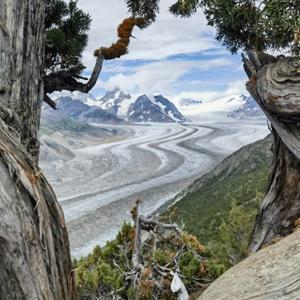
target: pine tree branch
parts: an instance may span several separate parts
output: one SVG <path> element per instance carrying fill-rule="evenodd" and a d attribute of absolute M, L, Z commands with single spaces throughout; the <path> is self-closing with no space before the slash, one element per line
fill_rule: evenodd
<path fill-rule="evenodd" d="M 55 101 L 53 101 L 46 93 L 44 96 L 44 102 L 46 102 L 52 109 L 56 110 L 57 108 Z"/>
<path fill-rule="evenodd" d="M 45 94 L 51 93 L 55 91 L 59 91 L 66 90 L 73 92 L 74 91 L 79 91 L 84 93 L 88 93 L 95 85 L 100 75 L 102 68 L 104 60 L 108 60 L 117 58 L 122 56 L 126 54 L 128 49 L 129 44 L 132 37 L 132 32 L 134 27 L 137 26 L 142 29 L 145 24 L 144 19 L 131 17 L 123 20 L 123 22 L 119 25 L 117 30 L 118 34 L 118 41 L 107 48 L 103 47 L 95 50 L 94 55 L 96 56 L 96 60 L 94 68 L 90 78 L 89 78 L 87 83 L 83 83 L 76 80 L 77 79 L 84 79 L 78 74 L 78 70 L 70 69 L 72 70 L 65 70 L 54 72 L 44 76 L 44 82 Z M 49 104 L 47 99 L 44 100 Z"/>

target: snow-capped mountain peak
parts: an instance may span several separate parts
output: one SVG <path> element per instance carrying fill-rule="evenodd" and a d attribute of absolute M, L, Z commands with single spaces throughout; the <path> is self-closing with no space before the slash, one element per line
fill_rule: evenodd
<path fill-rule="evenodd" d="M 101 108 L 106 110 L 120 117 L 129 121 L 138 122 L 181 122 L 186 120 L 173 103 L 166 98 L 161 95 L 155 95 L 154 97 L 150 97 L 146 95 L 141 95 L 136 98 L 123 91 L 118 88 L 114 89 L 106 92 L 102 98 L 98 100 Z"/>
<path fill-rule="evenodd" d="M 251 117 L 259 117 L 264 116 L 264 115 L 261 109 L 252 97 L 250 96 L 241 95 L 240 98 L 243 102 L 241 106 L 238 108 L 228 113 L 228 117 L 236 119 L 243 119 Z"/>
<path fill-rule="evenodd" d="M 63 97 L 67 97 L 71 99 L 80 101 L 81 102 L 90 106 L 99 106 L 99 101 L 89 93 L 84 93 L 77 91 L 72 92 L 65 90 L 58 92 L 53 92 L 50 96 L 51 99 L 55 101 Z"/>
<path fill-rule="evenodd" d="M 140 95 L 130 106 L 127 114 L 128 116 L 128 120 L 132 122 L 174 122 L 174 120 L 167 114 L 165 112 L 153 99 L 151 100 L 148 96 L 144 95 Z"/>
<path fill-rule="evenodd" d="M 263 115 L 260 109 L 252 97 L 242 94 L 240 95 L 233 95 L 227 96 L 223 98 L 205 102 L 200 103 L 196 105 L 181 105 L 180 109 L 183 114 L 190 119 L 195 120 L 212 120 L 228 118 L 242 119 L 243 118 L 258 116 L 259 117 Z"/>
<path fill-rule="evenodd" d="M 102 109 L 108 110 L 115 114 L 116 115 L 122 117 L 126 117 L 129 107 L 132 103 L 132 98 L 129 94 L 122 91 L 118 88 L 114 89 L 106 92 L 104 96 L 100 99 L 99 100 L 99 104 Z"/>
<path fill-rule="evenodd" d="M 171 117 L 174 121 L 178 122 L 182 122 L 186 120 L 185 119 L 184 116 L 183 116 L 172 102 L 163 96 L 161 95 L 155 95 L 154 98 L 155 103 L 159 106 L 164 113 Z"/>

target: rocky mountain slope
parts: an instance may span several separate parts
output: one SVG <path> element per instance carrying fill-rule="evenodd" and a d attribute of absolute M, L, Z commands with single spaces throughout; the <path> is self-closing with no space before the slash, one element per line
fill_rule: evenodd
<path fill-rule="evenodd" d="M 159 106 L 164 114 L 170 116 L 173 120 L 178 122 L 182 122 L 186 121 L 185 117 L 183 116 L 172 102 L 163 96 L 161 95 L 155 95 L 153 101 L 154 99 L 154 103 Z"/>
<path fill-rule="evenodd" d="M 246 202 L 255 198 L 257 192 L 263 192 L 265 188 L 272 156 L 270 149 L 272 142 L 271 135 L 266 138 L 246 146 L 235 152 L 227 158 L 213 170 L 196 181 L 173 199 L 174 204 L 169 207 L 166 216 L 170 215 L 171 221 L 179 224 L 184 222 L 186 230 L 194 234 L 203 242 L 208 242 L 212 234 L 220 224 L 221 220 L 226 218 L 230 209 L 230 205 L 233 198 L 240 202 Z"/>
<path fill-rule="evenodd" d="M 185 120 L 184 116 L 180 113 L 174 104 L 166 98 L 161 95 L 154 96 L 153 98 L 143 95 L 135 98 L 117 88 L 106 92 L 102 98 L 97 99 L 92 96 L 76 92 L 71 93 L 66 91 L 59 93 L 52 93 L 51 98 L 57 102 L 58 110 L 58 114 L 45 106 L 44 111 L 44 115 L 52 118 L 59 116 L 75 118 L 82 121 L 104 123 L 120 123 L 121 121 L 140 122 L 184 122 Z"/>
<path fill-rule="evenodd" d="M 132 122 L 173 122 L 172 118 L 161 111 L 160 107 L 152 102 L 146 95 L 142 95 L 133 103 L 130 106 L 128 112 L 128 120 Z"/>
<path fill-rule="evenodd" d="M 185 119 L 181 113 L 177 109 L 174 104 L 173 104 L 167 99 L 160 95 L 159 96 L 155 96 L 153 100 L 145 95 L 141 95 L 143 96 L 138 97 L 136 101 L 130 105 L 128 112 L 128 120 L 132 122 L 176 122 L 185 121 Z"/>
<path fill-rule="evenodd" d="M 228 117 L 236 119 L 243 119 L 247 118 L 264 116 L 264 115 L 261 109 L 252 97 L 250 96 L 241 95 L 242 103 L 241 107 L 238 108 L 228 113 Z"/>
<path fill-rule="evenodd" d="M 41 146 L 40 157 L 39 156 L 40 162 L 44 167 L 51 163 L 52 164 L 58 161 L 63 162 L 70 161 L 76 156 L 73 149 L 81 148 L 86 142 L 101 142 L 116 135 L 117 130 L 110 130 L 104 127 L 95 127 L 83 122 L 70 118 L 58 118 L 51 122 L 49 119 L 42 118 L 41 122 L 39 134 Z"/>
<path fill-rule="evenodd" d="M 59 97 L 56 101 L 57 109 L 55 110 L 46 105 L 42 108 L 42 118 L 50 120 L 54 120 L 66 118 L 69 118 L 85 122 L 96 123 L 106 123 L 119 124 L 123 122 L 123 120 L 119 118 L 110 112 L 103 109 L 97 106 L 91 106 L 87 104 L 83 103 L 83 101 L 66 96 L 62 96 L 64 97 Z"/>
<path fill-rule="evenodd" d="M 196 236 L 203 244 L 207 246 L 212 255 L 210 260 L 212 272 L 216 277 L 220 276 L 223 272 L 246 257 L 249 241 L 257 212 L 264 195 L 268 180 L 272 155 L 270 150 L 273 139 L 269 136 L 265 139 L 246 146 L 237 151 L 227 158 L 208 174 L 197 180 L 187 188 L 182 191 L 176 198 L 169 202 L 169 207 L 161 209 L 160 217 L 164 222 L 182 224 L 186 231 Z"/>
<path fill-rule="evenodd" d="M 157 95 L 151 98 L 146 95 L 142 95 L 136 98 L 122 91 L 118 87 L 113 90 L 105 92 L 107 93 L 99 100 L 99 105 L 103 108 L 113 113 L 117 116 L 132 122 L 181 122 L 185 121 L 185 117 L 181 114 L 173 103 L 165 97 L 161 95 Z"/>

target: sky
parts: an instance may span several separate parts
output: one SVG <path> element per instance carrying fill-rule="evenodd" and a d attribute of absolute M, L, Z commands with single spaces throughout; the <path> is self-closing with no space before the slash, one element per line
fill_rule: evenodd
<path fill-rule="evenodd" d="M 187 19 L 176 18 L 168 12 L 168 8 L 175 0 L 161 0 L 160 13 L 155 23 L 143 30 L 135 28 L 133 34 L 135 38 L 131 40 L 128 54 L 119 59 L 104 62 L 103 70 L 95 87 L 91 93 L 96 97 L 102 96 L 106 90 L 118 87 L 125 91 L 134 95 L 146 94 L 150 96 L 158 93 L 166 96 L 174 100 L 189 98 L 205 101 L 215 100 L 229 95 L 246 93 L 245 88 L 246 75 L 243 70 L 240 55 L 232 55 L 215 40 L 215 30 L 206 24 L 205 17 L 201 11 Z M 89 42 L 87 48 L 83 54 L 83 62 L 87 68 L 86 75 L 90 73 L 95 62 L 93 55 L 94 50 L 103 46 L 109 46 L 118 39 L 116 31 L 118 24 L 129 15 L 123 0 L 78 0 L 78 6 L 91 15 L 92 19 L 91 29 L 89 35 Z"/>

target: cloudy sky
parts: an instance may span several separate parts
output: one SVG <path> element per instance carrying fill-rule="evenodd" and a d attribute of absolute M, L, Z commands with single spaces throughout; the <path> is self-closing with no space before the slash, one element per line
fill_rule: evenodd
<path fill-rule="evenodd" d="M 155 23 L 143 30 L 135 29 L 133 34 L 136 38 L 131 41 L 128 54 L 120 59 L 105 62 L 100 79 L 91 93 L 95 96 L 101 96 L 106 89 L 112 89 L 117 86 L 126 91 L 133 94 L 151 94 L 159 93 L 174 99 L 179 99 L 185 97 L 190 97 L 207 101 L 233 94 L 239 94 L 245 92 L 244 85 L 246 79 L 239 55 L 232 56 L 225 48 L 220 46 L 214 39 L 214 29 L 206 25 L 206 20 L 201 12 L 188 19 L 179 19 L 171 15 L 167 10 L 173 0 L 162 0 L 160 14 Z M 116 40 L 116 28 L 123 19 L 128 16 L 127 9 L 122 0 L 79 0 L 78 5 L 92 16 L 93 20 L 89 37 L 89 43 L 84 55 L 84 62 L 90 71 L 94 63 L 93 51 L 97 48 L 109 45 Z"/>

